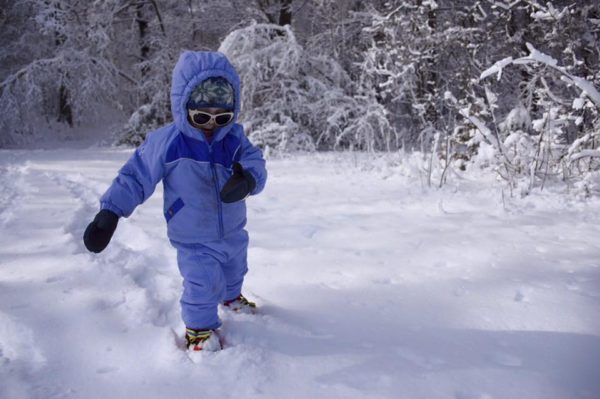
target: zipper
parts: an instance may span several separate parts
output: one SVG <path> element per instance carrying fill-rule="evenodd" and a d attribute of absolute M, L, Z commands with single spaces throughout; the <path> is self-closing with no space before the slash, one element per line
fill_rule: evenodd
<path fill-rule="evenodd" d="M 215 191 L 217 203 L 218 211 L 218 229 L 219 239 L 222 239 L 224 236 L 223 217 L 222 212 L 222 204 L 220 198 L 219 190 L 218 181 L 214 159 L 213 150 L 212 145 L 209 145 L 210 163 Z"/>

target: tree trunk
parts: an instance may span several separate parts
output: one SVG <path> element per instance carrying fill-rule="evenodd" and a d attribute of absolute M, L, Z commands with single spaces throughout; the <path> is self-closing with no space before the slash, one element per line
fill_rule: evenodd
<path fill-rule="evenodd" d="M 292 19 L 292 9 L 291 11 L 292 0 L 280 0 L 280 6 L 279 21 L 278 21 L 280 26 L 291 25 Z"/>
<path fill-rule="evenodd" d="M 61 83 L 59 89 L 59 106 L 57 120 L 59 122 L 66 122 L 71 128 L 73 125 L 73 115 L 72 108 L 70 102 L 70 96 L 69 91 L 65 85 Z M 65 42 L 65 38 L 58 32 L 55 32 L 55 45 L 57 49 Z M 59 72 L 63 73 L 62 71 Z"/>
<path fill-rule="evenodd" d="M 291 25 L 292 19 L 292 0 L 258 0 L 258 7 L 265 15 L 270 24 L 276 24 L 281 26 Z"/>
<path fill-rule="evenodd" d="M 140 58 L 142 63 L 144 63 L 140 71 L 141 73 L 141 81 L 144 81 L 150 74 L 150 67 L 148 63 L 150 50 L 146 39 L 148 31 L 148 22 L 144 14 L 144 5 L 145 4 L 141 3 L 136 6 L 136 19 L 138 26 L 138 41 L 140 48 Z M 143 98 L 142 102 L 146 104 L 150 102 L 150 97 L 147 93 L 143 93 Z"/>
<path fill-rule="evenodd" d="M 425 55 L 421 61 L 422 65 L 419 75 L 419 80 L 417 84 L 418 95 L 420 100 L 426 102 L 425 119 L 432 126 L 436 126 L 438 119 L 438 113 L 436 107 L 436 98 L 438 74 L 436 70 L 438 54 L 436 46 L 432 46 L 428 43 L 424 41 L 423 43 L 425 47 L 421 49 Z M 426 27 L 418 27 L 418 31 L 423 30 L 423 33 L 417 31 L 416 35 L 426 35 L 428 36 L 436 32 L 437 26 L 437 17 L 434 9 L 430 8 L 425 15 L 426 19 Z M 415 3 L 420 7 L 423 7 L 423 0 L 419 0 Z"/>
<path fill-rule="evenodd" d="M 512 36 L 520 35 L 521 39 L 519 46 L 521 51 L 521 55 L 525 56 L 529 54 L 526 44 L 527 42 L 534 43 L 536 42 L 535 38 L 531 37 L 531 33 L 529 27 L 532 22 L 532 19 L 530 14 L 532 10 L 528 10 L 525 6 L 517 5 L 510 9 L 510 20 L 507 27 L 508 33 Z M 520 68 L 521 82 L 524 82 L 526 88 L 533 77 L 526 68 Z M 532 99 L 531 103 L 524 102 L 527 106 L 528 110 L 537 115 L 539 108 L 535 100 Z"/>
<path fill-rule="evenodd" d="M 66 122 L 71 128 L 73 125 L 73 119 L 72 110 L 69 99 L 69 92 L 67 88 L 62 84 L 59 89 L 59 114 L 57 120 L 59 122 Z"/>
<path fill-rule="evenodd" d="M 140 57 L 143 63 L 144 62 L 148 61 L 148 57 L 150 49 L 145 39 L 147 34 L 148 25 L 148 21 L 146 20 L 143 12 L 144 4 L 138 4 L 136 7 L 136 19 L 138 26 L 138 41 L 140 48 Z M 141 69 L 142 79 L 146 77 L 149 71 L 149 67 L 146 65 Z"/>

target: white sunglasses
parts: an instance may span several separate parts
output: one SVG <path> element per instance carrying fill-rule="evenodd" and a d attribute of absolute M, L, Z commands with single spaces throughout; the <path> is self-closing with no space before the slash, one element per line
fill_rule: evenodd
<path fill-rule="evenodd" d="M 206 125 L 213 121 L 214 121 L 217 126 L 224 126 L 228 124 L 233 120 L 234 114 L 233 112 L 227 112 L 216 114 L 212 114 L 204 111 L 189 109 L 188 114 L 191 120 L 195 123 L 199 125 Z"/>

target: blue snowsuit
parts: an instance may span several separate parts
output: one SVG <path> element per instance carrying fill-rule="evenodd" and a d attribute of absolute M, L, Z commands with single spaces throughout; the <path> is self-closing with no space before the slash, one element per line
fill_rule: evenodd
<path fill-rule="evenodd" d="M 247 266 L 248 235 L 244 228 L 246 223 L 246 206 L 244 201 L 229 204 L 221 202 L 219 194 L 225 183 L 232 176 L 232 163 L 237 162 L 255 178 L 256 186 L 251 195 L 259 193 L 264 187 L 267 175 L 261 151 L 249 142 L 241 125 L 236 123 L 240 108 L 240 80 L 235 70 L 223 54 L 212 52 L 183 52 L 173 71 L 171 95 L 171 106 L 174 122 L 148 134 L 146 139 L 122 168 L 101 200 L 101 208 L 110 210 L 123 217 L 127 217 L 152 194 L 157 183 L 162 180 L 164 188 L 164 211 L 169 239 L 178 252 L 177 258 L 184 288 L 181 300 L 183 319 L 187 327 L 213 329 L 221 326 L 216 309 L 220 302 L 236 298 L 240 293 Z M 195 128 L 188 122 L 186 104 L 193 89 L 208 77 L 225 77 L 234 88 L 235 94 L 234 121 L 228 125 L 215 129 L 212 141 L 208 142 L 201 130 Z"/>

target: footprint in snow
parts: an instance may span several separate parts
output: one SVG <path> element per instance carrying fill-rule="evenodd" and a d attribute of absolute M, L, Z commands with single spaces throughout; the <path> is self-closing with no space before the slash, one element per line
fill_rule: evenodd
<path fill-rule="evenodd" d="M 525 287 L 523 288 L 518 288 L 515 292 L 513 299 L 516 302 L 526 303 L 529 302 L 529 299 L 533 291 L 533 289 L 531 288 Z"/>

